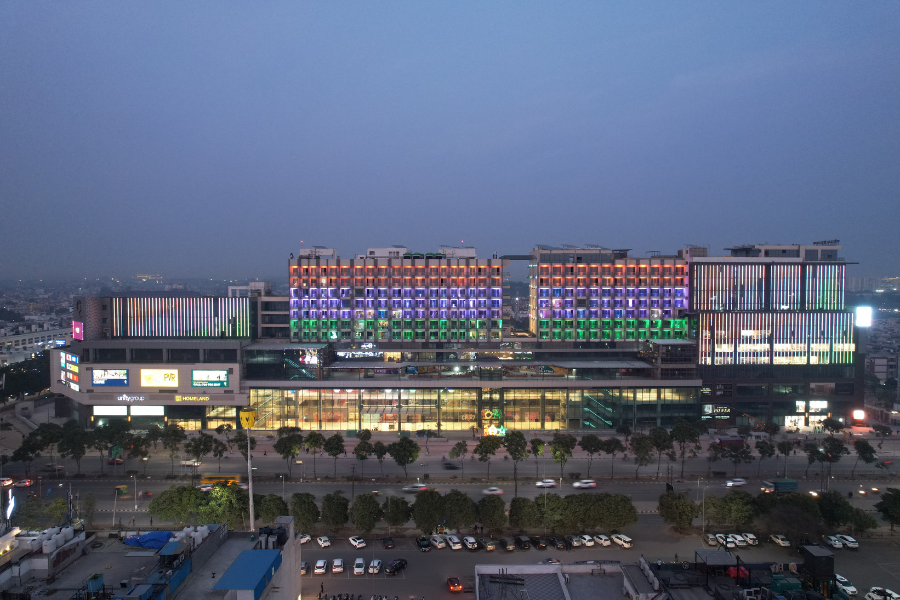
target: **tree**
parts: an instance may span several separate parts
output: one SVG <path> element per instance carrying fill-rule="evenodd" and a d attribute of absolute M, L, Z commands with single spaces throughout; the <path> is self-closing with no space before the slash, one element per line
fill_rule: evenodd
<path fill-rule="evenodd" d="M 589 462 L 587 472 L 587 477 L 590 478 L 590 469 L 592 461 L 594 455 L 600 453 L 603 449 L 603 442 L 598 436 L 592 433 L 590 433 L 582 436 L 579 442 L 579 446 L 588 454 Z"/>
<path fill-rule="evenodd" d="M 145 437 L 140 435 L 133 435 L 129 438 L 128 447 L 128 458 L 138 458 L 142 460 L 144 467 L 144 475 L 146 475 L 146 468 L 148 463 L 148 459 L 150 455 L 149 449 L 151 445 L 151 441 Z"/>
<path fill-rule="evenodd" d="M 862 459 L 865 464 L 871 464 L 877 460 L 877 454 L 874 447 L 865 439 L 854 440 L 854 448 L 857 458 L 851 473 L 851 478 L 855 479 L 855 471 L 860 460 Z"/>
<path fill-rule="evenodd" d="M 300 532 L 311 532 L 319 518 L 320 514 L 313 495 L 309 493 L 295 493 L 291 495 L 290 506 L 290 513 L 293 517 L 295 522 L 295 531 Z"/>
<path fill-rule="evenodd" d="M 649 435 L 653 448 L 657 453 L 658 457 L 657 472 L 657 478 L 660 476 L 660 470 L 661 458 L 664 453 L 667 453 L 673 449 L 672 439 L 667 430 L 661 427 L 654 427 L 649 430 Z"/>
<path fill-rule="evenodd" d="M 684 468 L 688 450 L 693 449 L 694 453 L 699 447 L 699 434 L 697 428 L 691 423 L 683 419 L 678 419 L 675 424 L 671 432 L 671 437 L 674 442 L 678 444 L 681 463 L 681 477 L 684 478 Z"/>
<path fill-rule="evenodd" d="M 510 503 L 509 518 L 509 523 L 511 527 L 520 531 L 537 527 L 540 522 L 540 514 L 536 502 L 528 498 L 514 497 Z"/>
<path fill-rule="evenodd" d="M 364 493 L 357 496 L 356 497 L 350 510 L 350 521 L 355 529 L 367 533 L 372 531 L 383 516 L 383 510 L 380 504 L 372 494 L 368 493 Z M 368 443 L 366 440 L 360 443 Z"/>
<path fill-rule="evenodd" d="M 200 521 L 204 523 L 226 523 L 232 529 L 243 527 L 249 518 L 249 494 L 238 485 L 234 483 L 225 484 L 218 481 L 206 495 L 208 503 L 200 509 Z M 257 495 L 253 498 L 255 503 L 262 499 Z"/>
<path fill-rule="evenodd" d="M 563 478 L 563 470 L 566 463 L 572 455 L 577 443 L 576 438 L 569 434 L 564 434 L 556 432 L 551 440 L 549 444 L 551 456 L 560 466 L 560 478 Z"/>
<path fill-rule="evenodd" d="M 449 454 L 450 459 L 458 459 L 460 463 L 463 478 L 465 477 L 464 473 L 465 457 L 468 452 L 466 440 L 460 440 L 450 449 Z"/>
<path fill-rule="evenodd" d="M 36 440 L 30 436 L 26 436 L 19 447 L 14 451 L 11 457 L 11 462 L 22 462 L 26 477 L 29 477 L 32 463 L 39 453 Z"/>
<path fill-rule="evenodd" d="M 841 493 L 830 491 L 819 495 L 816 499 L 824 521 L 829 526 L 835 528 L 851 523 L 854 517 L 853 513 L 854 509 L 850 504 L 846 497 Z"/>
<path fill-rule="evenodd" d="M 842 422 L 832 417 L 828 417 L 822 421 L 822 426 L 825 431 L 829 432 L 829 435 L 832 436 L 837 432 L 841 431 L 844 426 Z"/>
<path fill-rule="evenodd" d="M 343 490 L 337 490 L 324 496 L 322 502 L 321 519 L 326 528 L 334 532 L 346 525 L 349 520 L 349 501 L 344 495 Z"/>
<path fill-rule="evenodd" d="M 479 519 L 483 526 L 489 529 L 500 529 L 505 526 L 507 521 L 506 512 L 506 505 L 502 497 L 495 495 L 486 495 L 478 503 L 478 511 Z"/>
<path fill-rule="evenodd" d="M 616 433 L 625 437 L 625 446 L 627 447 L 630 443 L 630 437 L 632 436 L 633 432 L 631 428 L 628 424 L 624 422 L 617 426 L 615 431 Z"/>
<path fill-rule="evenodd" d="M 360 441 L 370 442 L 372 437 L 372 432 L 368 429 L 363 429 L 358 431 L 356 437 Z"/>
<path fill-rule="evenodd" d="M 373 445 L 373 453 L 379 463 L 381 470 L 383 476 L 384 476 L 383 467 L 383 462 L 385 458 L 388 454 L 387 445 L 380 441 L 376 441 Z"/>
<path fill-rule="evenodd" d="M 739 445 L 729 445 L 723 449 L 723 458 L 732 463 L 734 468 L 734 475 L 736 478 L 738 466 L 742 463 L 749 464 L 756 458 L 752 456 L 751 448 L 745 444 Z"/>
<path fill-rule="evenodd" d="M 336 462 L 340 454 L 345 454 L 346 452 L 344 442 L 344 438 L 339 433 L 335 433 L 327 439 L 323 447 L 323 450 L 334 459 L 334 476 L 336 479 Z"/>
<path fill-rule="evenodd" d="M 299 453 L 303 442 L 303 435 L 298 431 L 287 433 L 279 437 L 276 441 L 273 446 L 274 451 L 282 457 L 286 462 L 288 469 L 288 477 L 290 478 L 292 474 L 292 467 Z M 279 428 L 279 432 L 283 431 Z"/>
<path fill-rule="evenodd" d="M 755 443 L 755 448 L 759 456 L 759 463 L 758 476 L 760 476 L 762 463 L 764 459 L 768 459 L 774 457 L 776 453 L 776 446 L 769 440 L 760 440 Z"/>
<path fill-rule="evenodd" d="M 367 440 L 360 440 L 355 447 L 353 451 L 355 458 L 360 462 L 360 478 L 364 477 L 363 472 L 365 462 L 374 451 L 373 445 Z"/>
<path fill-rule="evenodd" d="M 211 453 L 213 448 L 214 437 L 206 433 L 201 432 L 198 436 L 184 444 L 184 449 L 186 453 L 194 459 L 194 464 L 193 471 L 195 474 L 197 463 L 201 463 L 203 458 Z"/>
<path fill-rule="evenodd" d="M 230 445 L 231 441 L 230 436 L 231 431 L 233 430 L 233 426 L 229 423 L 224 423 L 217 426 L 214 430 L 217 435 L 224 436 L 226 445 Z"/>
<path fill-rule="evenodd" d="M 172 468 L 171 474 L 174 475 L 174 459 L 179 450 L 180 445 L 187 437 L 183 427 L 175 423 L 167 423 L 162 433 L 161 440 L 164 449 L 169 452 Z"/>
<path fill-rule="evenodd" d="M 780 429 L 779 425 L 773 421 L 767 421 L 763 427 L 763 431 L 769 435 L 770 441 L 779 433 Z"/>
<path fill-rule="evenodd" d="M 487 435 L 482 437 L 473 449 L 473 454 L 475 454 L 480 462 L 486 463 L 487 467 L 487 479 L 490 480 L 490 460 L 502 446 L 502 441 L 499 436 L 493 435 Z"/>
<path fill-rule="evenodd" d="M 574 528 L 583 531 L 596 529 L 604 519 L 603 513 L 609 494 L 577 493 L 568 495 L 564 499 Z"/>
<path fill-rule="evenodd" d="M 88 527 L 92 526 L 96 508 L 96 497 L 93 492 L 88 492 L 83 502 L 80 503 L 80 516 L 85 522 Z"/>
<path fill-rule="evenodd" d="M 444 521 L 446 512 L 444 506 L 444 500 L 440 493 L 435 490 L 427 490 L 419 492 L 412 506 L 412 517 L 418 529 L 424 534 L 429 534 L 435 531 L 438 526 Z"/>
<path fill-rule="evenodd" d="M 776 447 L 778 451 L 784 457 L 785 465 L 783 474 L 786 478 L 787 474 L 786 470 L 787 464 L 787 459 L 793 450 L 794 444 L 788 440 L 784 440 L 777 443 Z"/>
<path fill-rule="evenodd" d="M 739 528 L 752 522 L 758 511 L 757 503 L 751 494 L 740 491 L 733 490 L 721 497 L 709 495 L 704 498 L 707 523 L 711 522 L 723 526 L 729 525 Z"/>
<path fill-rule="evenodd" d="M 570 520 L 568 515 L 566 502 L 557 494 L 547 494 L 545 493 L 542 498 L 535 501 L 540 514 L 541 523 L 552 532 L 569 528 Z"/>
<path fill-rule="evenodd" d="M 712 442 L 708 445 L 707 452 L 707 457 L 708 467 L 707 476 L 709 476 L 711 471 L 711 467 L 712 463 L 716 462 L 722 458 L 724 453 L 724 448 L 716 442 Z"/>
<path fill-rule="evenodd" d="M 406 524 L 410 519 L 412 515 L 412 508 L 406 499 L 392 496 L 388 496 L 383 503 L 384 518 L 390 527 L 400 527 Z"/>
<path fill-rule="evenodd" d="M 402 437 L 396 442 L 391 443 L 387 447 L 388 454 L 394 459 L 395 463 L 403 469 L 405 477 L 408 477 L 407 469 L 409 465 L 414 463 L 418 459 L 420 448 L 416 442 L 411 439 L 406 437 Z"/>
<path fill-rule="evenodd" d="M 33 433 L 39 441 L 38 445 L 42 451 L 49 450 L 51 464 L 55 464 L 54 457 L 54 451 L 62 439 L 63 433 L 62 427 L 53 423 L 41 423 Z"/>
<path fill-rule="evenodd" d="M 26 496 L 14 509 L 11 518 L 18 524 L 31 529 L 40 529 L 43 527 L 47 504 L 43 499 L 36 496 Z"/>
<path fill-rule="evenodd" d="M 602 520 L 599 526 L 607 531 L 617 531 L 629 525 L 637 522 L 638 518 L 638 513 L 632 502 L 631 498 L 622 494 L 605 494 L 601 496 L 603 501 L 601 513 Z"/>
<path fill-rule="evenodd" d="M 840 438 L 830 436 L 822 440 L 822 450 L 817 454 L 817 459 L 827 466 L 823 475 L 824 483 L 823 487 L 827 487 L 830 477 L 833 465 L 839 462 L 843 456 L 851 454 Z"/>
<path fill-rule="evenodd" d="M 658 508 L 658 512 L 664 523 L 673 526 L 676 530 L 683 531 L 689 529 L 693 523 L 693 519 L 699 515 L 699 508 L 697 504 L 682 494 L 672 491 L 667 491 L 659 497 Z"/>
<path fill-rule="evenodd" d="M 805 472 L 805 476 L 808 476 L 808 472 L 811 465 L 819 460 L 820 451 L 817 443 L 813 442 L 806 442 L 802 447 L 803 452 L 807 455 L 808 464 Z"/>
<path fill-rule="evenodd" d="M 816 539 L 826 532 L 821 522 L 821 516 L 806 512 L 798 506 L 787 503 L 779 502 L 774 508 L 763 517 L 762 522 L 766 530 L 772 533 L 779 533 L 787 536 L 789 540 Z"/>
<path fill-rule="evenodd" d="M 542 440 L 538 438 L 534 438 L 529 442 L 530 448 L 530 454 L 534 457 L 535 461 L 536 469 L 536 477 L 539 477 L 538 468 L 538 461 L 539 457 L 543 456 L 546 443 Z"/>
<path fill-rule="evenodd" d="M 747 424 L 737 426 L 737 434 L 742 437 L 746 437 L 750 435 L 751 431 L 751 427 Z"/>
<path fill-rule="evenodd" d="M 170 486 L 168 490 L 164 490 L 153 498 L 148 507 L 148 513 L 159 519 L 180 523 L 192 524 L 197 522 L 200 511 L 207 503 L 206 494 L 193 486 Z"/>
<path fill-rule="evenodd" d="M 873 506 L 890 525 L 891 531 L 894 531 L 895 526 L 900 523 L 900 491 L 896 488 L 887 488 L 883 494 L 880 501 Z"/>
<path fill-rule="evenodd" d="M 475 503 L 466 493 L 453 489 L 444 495 L 444 509 L 446 517 L 445 526 L 449 529 L 461 531 L 470 526 L 477 520 L 477 508 Z"/>
<path fill-rule="evenodd" d="M 212 448 L 211 455 L 218 460 L 218 471 L 221 472 L 221 460 L 229 450 L 226 444 L 220 440 L 214 439 Z"/>
<path fill-rule="evenodd" d="M 616 454 L 625 451 L 625 447 L 621 440 L 615 437 L 610 437 L 604 441 L 603 449 L 605 453 L 611 455 L 612 459 L 611 462 L 611 474 L 610 478 L 614 479 L 614 466 Z"/>
<path fill-rule="evenodd" d="M 148 427 L 146 438 L 152 442 L 154 450 L 158 450 L 158 444 L 161 440 L 163 431 L 157 424 L 153 424 Z"/>
<path fill-rule="evenodd" d="M 253 435 L 249 436 L 249 452 L 248 451 L 248 437 L 247 430 L 239 430 L 231 437 L 231 441 L 238 449 L 238 450 L 243 457 L 245 461 L 249 461 L 249 453 L 256 449 L 257 441 Z"/>
<path fill-rule="evenodd" d="M 316 476 L 316 455 L 321 452 L 326 440 L 320 432 L 316 431 L 312 431 L 305 437 L 304 444 L 307 449 L 313 456 L 313 463 L 314 479 Z"/>
<path fill-rule="evenodd" d="M 892 435 L 893 431 L 890 427 L 882 424 L 876 424 L 871 427 L 876 433 L 880 439 L 878 446 L 879 449 L 883 447 L 884 437 Z"/>
<path fill-rule="evenodd" d="M 258 505 L 258 518 L 265 524 L 273 525 L 275 521 L 279 516 L 288 515 L 288 507 L 284 500 L 278 494 L 268 494 L 262 498 Z"/>
<path fill-rule="evenodd" d="M 635 473 L 635 479 L 637 479 L 639 469 L 652 463 L 652 454 L 654 450 L 653 442 L 649 436 L 644 434 L 636 434 L 632 436 L 630 445 L 633 455 L 634 463 L 637 465 Z"/>
<path fill-rule="evenodd" d="M 517 468 L 518 462 L 525 460 L 528 456 L 528 444 L 524 434 L 520 431 L 515 430 L 508 433 L 503 440 L 503 444 L 514 465 L 514 496 L 517 496 Z"/>

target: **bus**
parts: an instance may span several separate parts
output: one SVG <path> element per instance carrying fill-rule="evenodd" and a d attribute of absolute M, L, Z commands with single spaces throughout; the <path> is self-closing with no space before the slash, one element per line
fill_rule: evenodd
<path fill-rule="evenodd" d="M 201 478 L 201 485 L 213 485 L 220 482 L 226 485 L 233 483 L 244 489 L 248 488 L 246 481 L 246 476 L 235 474 L 214 473 L 216 474 L 203 474 Z"/>

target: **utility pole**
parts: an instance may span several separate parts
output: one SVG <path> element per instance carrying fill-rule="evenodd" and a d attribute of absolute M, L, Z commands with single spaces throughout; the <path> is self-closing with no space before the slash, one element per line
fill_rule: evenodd
<path fill-rule="evenodd" d="M 253 489 L 251 444 L 250 443 L 252 430 L 248 427 L 247 430 L 247 450 L 248 482 L 249 502 L 250 524 L 250 532 L 255 532 L 255 513 Z"/>

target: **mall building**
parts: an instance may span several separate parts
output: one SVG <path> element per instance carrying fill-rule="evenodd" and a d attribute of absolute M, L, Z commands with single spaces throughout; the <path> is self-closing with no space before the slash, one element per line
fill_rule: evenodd
<path fill-rule="evenodd" d="M 496 431 L 519 430 L 610 429 L 624 422 L 638 428 L 654 425 L 671 426 L 677 418 L 708 419 L 717 424 L 737 424 L 756 419 L 804 425 L 827 413 L 846 419 L 861 402 L 861 384 L 856 383 L 853 315 L 843 307 L 843 262 L 834 255 L 735 256 L 713 259 L 696 247 L 669 256 L 629 257 L 629 250 L 538 246 L 531 253 L 479 259 L 474 249 L 445 247 L 423 255 L 395 245 L 343 259 L 331 248 L 302 249 L 289 260 L 289 296 L 271 296 L 272 285 L 259 284 L 218 297 L 138 294 L 77 299 L 74 315 L 82 339 L 53 353 L 53 390 L 69 396 L 84 422 L 127 416 L 139 430 L 153 423 L 176 422 L 188 429 L 210 429 L 225 423 L 239 428 L 238 409 L 248 406 L 257 410 L 256 428 L 273 430 L 286 425 L 318 430 L 416 431 L 422 429 Z M 527 261 L 530 291 L 530 332 L 512 329 L 507 275 L 512 261 Z M 788 300 L 782 286 L 796 286 L 798 299 Z M 794 348 L 805 335 L 806 354 Z M 732 270 L 715 279 L 720 265 Z M 759 263 L 763 270 L 735 268 Z"/>

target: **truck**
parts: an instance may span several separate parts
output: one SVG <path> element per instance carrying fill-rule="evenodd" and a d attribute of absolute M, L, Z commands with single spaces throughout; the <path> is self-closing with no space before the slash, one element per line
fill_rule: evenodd
<path fill-rule="evenodd" d="M 783 494 L 797 491 L 798 485 L 797 480 L 788 478 L 779 478 L 781 479 L 776 479 L 764 481 L 761 490 L 762 492 L 769 493 Z"/>
<path fill-rule="evenodd" d="M 743 437 L 737 436 L 724 436 L 715 439 L 716 444 L 723 448 L 732 447 L 740 447 L 745 445 L 745 441 Z"/>

